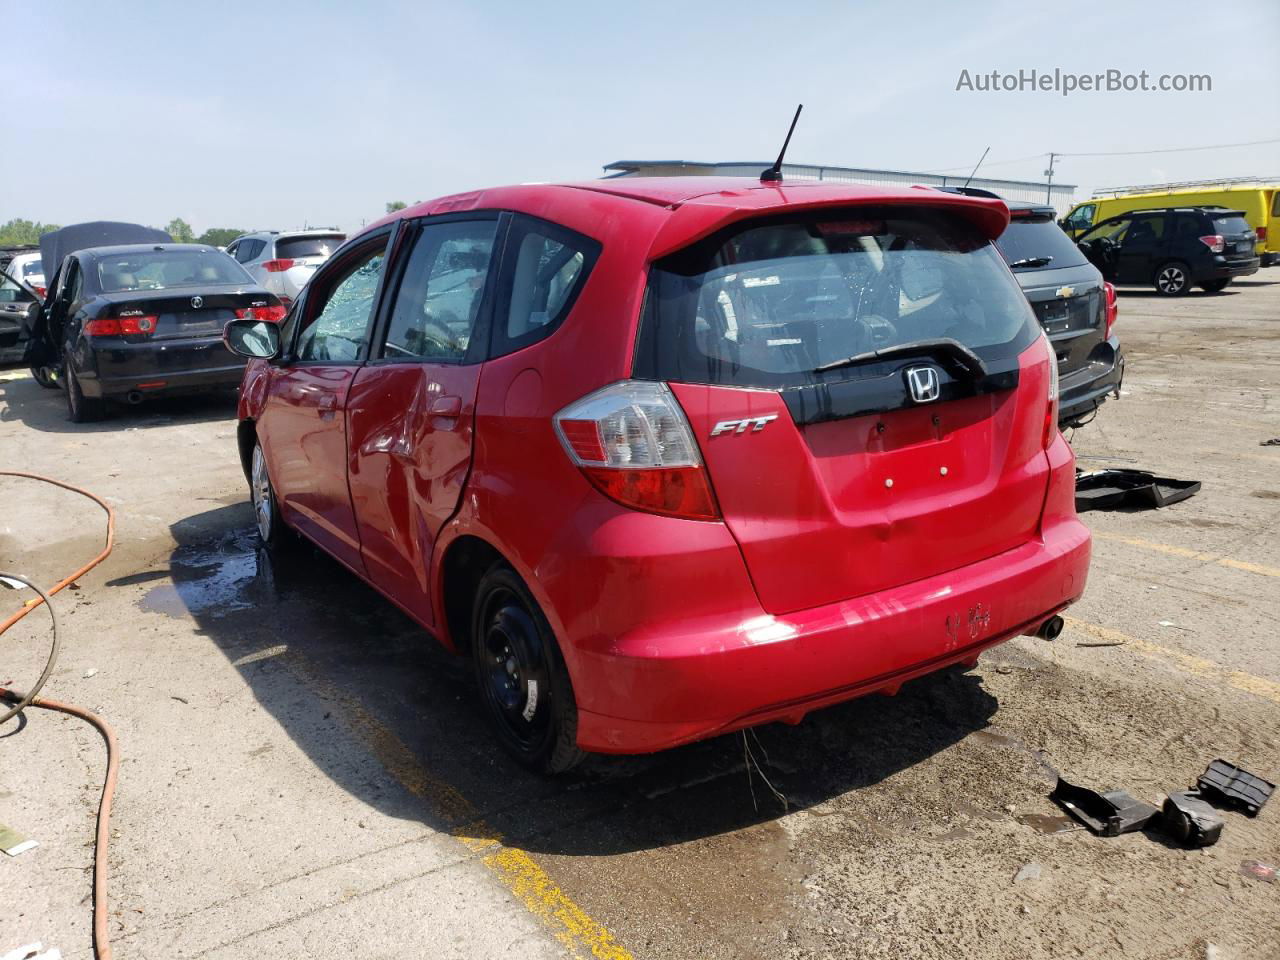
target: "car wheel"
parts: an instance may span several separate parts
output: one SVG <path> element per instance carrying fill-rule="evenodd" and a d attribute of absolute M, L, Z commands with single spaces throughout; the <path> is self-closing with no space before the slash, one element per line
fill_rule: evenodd
<path fill-rule="evenodd" d="M 1191 285 L 1190 273 L 1186 264 L 1174 260 L 1161 265 L 1157 270 L 1155 277 L 1155 287 L 1160 294 L 1170 296 L 1178 296 L 1189 292 Z"/>
<path fill-rule="evenodd" d="M 263 544 L 271 550 L 277 550 L 291 541 L 291 537 L 280 516 L 277 500 L 269 476 L 264 454 L 260 443 L 255 443 L 251 463 L 250 491 L 257 530 Z"/>
<path fill-rule="evenodd" d="M 59 385 L 56 371 L 53 367 L 42 366 L 38 367 L 31 367 L 30 371 L 34 380 L 42 387 L 49 389 L 58 389 Z"/>
<path fill-rule="evenodd" d="M 1230 278 L 1218 279 L 1204 282 L 1201 286 L 1206 292 L 1213 293 L 1220 292 L 1226 288 L 1230 282 Z"/>
<path fill-rule="evenodd" d="M 586 756 L 577 746 L 577 710 L 570 679 L 551 628 L 524 583 L 507 565 L 498 563 L 483 576 L 474 600 L 471 646 L 480 692 L 488 721 L 503 747 L 522 764 L 540 773 L 559 773 L 570 769 Z"/>
<path fill-rule="evenodd" d="M 64 365 L 61 378 L 65 385 L 69 419 L 77 424 L 102 420 L 106 413 L 106 402 L 99 398 L 85 398 L 78 380 L 68 365 Z"/>

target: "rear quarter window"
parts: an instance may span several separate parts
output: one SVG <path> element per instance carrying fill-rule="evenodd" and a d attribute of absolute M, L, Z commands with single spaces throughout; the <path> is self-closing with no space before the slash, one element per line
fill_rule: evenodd
<path fill-rule="evenodd" d="M 687 382 L 779 388 L 859 376 L 854 368 L 819 373 L 817 368 L 853 356 L 921 340 L 954 338 L 986 360 L 1012 357 L 1029 345 L 1039 331 L 1028 303 L 994 247 L 966 221 L 950 213 L 899 208 L 856 208 L 806 217 L 758 221 L 717 236 L 653 264 L 635 364 L 636 376 Z"/>

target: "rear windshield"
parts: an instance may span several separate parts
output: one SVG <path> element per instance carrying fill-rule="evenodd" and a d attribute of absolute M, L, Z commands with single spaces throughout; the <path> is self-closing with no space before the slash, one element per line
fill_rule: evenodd
<path fill-rule="evenodd" d="M 43 276 L 43 270 L 42 261 L 38 258 L 22 264 L 21 267 L 22 279 L 27 282 L 30 278 Z"/>
<path fill-rule="evenodd" d="M 345 241 L 345 235 L 335 234 L 330 236 L 312 236 L 281 239 L 277 239 L 275 254 L 278 259 L 328 258 Z"/>
<path fill-rule="evenodd" d="M 1030 307 L 995 250 L 969 223 L 951 214 L 899 208 L 863 208 L 747 225 L 659 261 L 652 268 L 636 363 L 636 375 L 677 381 L 777 388 L 859 376 L 854 368 L 819 372 L 816 368 L 853 356 L 921 340 L 952 337 L 986 360 L 1012 355 L 1029 345 L 1037 329 Z"/>
<path fill-rule="evenodd" d="M 1238 235 L 1248 232 L 1252 229 L 1244 217 L 1237 215 L 1233 216 L 1217 216 L 1213 218 L 1214 229 L 1218 234 L 1227 235 Z"/>
<path fill-rule="evenodd" d="M 181 286 L 251 285 L 255 281 L 230 257 L 220 250 L 166 250 L 101 256 L 96 262 L 100 288 L 105 292 L 162 289 Z"/>
<path fill-rule="evenodd" d="M 1074 242 L 1051 218 L 1014 218 L 1001 236 L 996 240 L 996 244 L 1004 258 L 1016 272 L 1084 266 L 1088 262 Z"/>

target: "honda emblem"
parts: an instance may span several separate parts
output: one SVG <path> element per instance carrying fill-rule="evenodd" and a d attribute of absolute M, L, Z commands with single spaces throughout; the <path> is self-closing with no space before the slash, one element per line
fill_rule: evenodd
<path fill-rule="evenodd" d="M 937 400 L 940 395 L 940 380 L 937 369 L 931 366 L 908 367 L 905 371 L 906 381 L 913 400 L 917 403 L 925 403 Z"/>

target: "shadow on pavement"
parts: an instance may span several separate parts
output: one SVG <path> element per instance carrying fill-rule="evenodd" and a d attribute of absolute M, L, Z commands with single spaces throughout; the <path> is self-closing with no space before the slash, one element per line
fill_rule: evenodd
<path fill-rule="evenodd" d="M 438 830 L 468 832 L 481 823 L 522 849 L 571 856 L 625 853 L 716 835 L 775 819 L 784 809 L 757 775 L 749 787 L 740 733 L 645 757 L 594 757 L 571 776 L 548 780 L 528 773 L 503 755 L 484 725 L 468 661 L 447 654 L 395 607 L 335 562 L 307 545 L 272 555 L 258 547 L 248 503 L 193 515 L 171 527 L 176 543 L 169 572 L 173 582 L 154 586 L 140 603 L 144 609 L 194 619 L 201 630 L 237 666 L 256 698 L 320 769 L 347 791 L 388 815 L 420 821 Z M 795 810 L 877 783 L 985 727 L 998 706 L 974 675 L 953 669 L 907 684 L 896 697 L 873 696 L 815 713 L 798 726 L 774 725 L 760 729 L 751 746 L 769 778 Z M 359 773 L 342 727 L 355 732 L 391 775 L 378 783 Z"/>
<path fill-rule="evenodd" d="M 143 429 L 180 423 L 195 423 L 234 418 L 236 410 L 235 392 L 229 390 L 205 395 L 153 398 L 136 405 L 113 404 L 106 419 L 99 422 L 76 424 L 67 419 L 67 404 L 63 390 L 42 388 L 30 376 L 0 381 L 0 421 L 16 421 L 33 430 L 56 433 L 109 433 L 132 428 Z"/>

